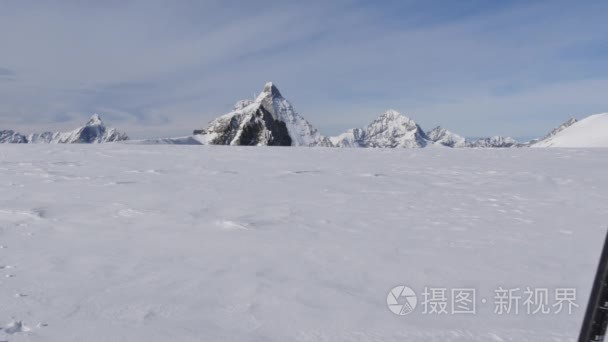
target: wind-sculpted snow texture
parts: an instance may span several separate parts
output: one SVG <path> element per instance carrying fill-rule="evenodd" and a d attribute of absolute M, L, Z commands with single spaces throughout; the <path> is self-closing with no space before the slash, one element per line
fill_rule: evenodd
<path fill-rule="evenodd" d="M 151 146 L 120 144 L 6 145 L 0 148 L 0 341 L 301 341 L 466 342 L 475 341 L 564 342 L 576 339 L 608 221 L 608 149 L 289 149 L 273 147 L 245 148 L 218 146 Z M 579 307 L 573 315 L 494 314 L 494 290 L 501 288 L 577 288 Z M 476 288 L 478 309 L 475 315 L 423 315 L 422 296 L 423 288 Z M 419 295 L 419 306 L 408 316 L 395 316 L 386 306 L 387 293 L 397 285 L 408 285 Z"/>

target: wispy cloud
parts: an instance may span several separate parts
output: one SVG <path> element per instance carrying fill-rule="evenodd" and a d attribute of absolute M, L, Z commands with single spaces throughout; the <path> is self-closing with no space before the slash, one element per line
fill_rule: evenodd
<path fill-rule="evenodd" d="M 605 47 L 608 30 L 602 16 L 608 5 L 600 2 L 577 4 L 565 2 L 472 2 L 386 1 L 373 3 L 353 0 L 296 2 L 272 1 L 145 1 L 36 4 L 6 0 L 0 13 L 0 43 L 3 47 L 1 76 L 14 81 L 0 83 L 0 125 L 29 130 L 41 130 L 51 125 L 68 128 L 83 121 L 93 112 L 102 112 L 110 122 L 136 136 L 186 134 L 229 109 L 236 100 L 253 96 L 267 80 L 275 81 L 300 112 L 325 133 L 332 134 L 353 126 L 363 126 L 386 108 L 395 108 L 410 114 L 425 127 L 440 124 L 465 135 L 497 134 L 539 135 L 569 116 L 608 110 L 601 88 L 608 79 L 608 51 Z"/>

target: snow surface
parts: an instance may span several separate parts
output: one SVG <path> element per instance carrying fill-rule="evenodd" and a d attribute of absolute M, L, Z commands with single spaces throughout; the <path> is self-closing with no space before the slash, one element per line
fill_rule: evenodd
<path fill-rule="evenodd" d="M 514 149 L 402 149 L 252 148 L 242 147 L 105 144 L 101 145 L 0 145 L 0 328 L 0 340 L 17 341 L 417 341 L 575 341 L 608 222 L 608 150 Z M 424 287 L 476 287 L 479 298 L 491 300 L 496 287 L 576 287 L 580 308 L 571 315 L 495 315 L 493 304 L 479 305 L 477 315 L 424 316 L 419 309 L 407 316 L 394 316 L 385 305 L 388 292 L 397 285 L 410 285 L 419 295 Z"/>
<path fill-rule="evenodd" d="M 608 113 L 603 113 L 589 116 L 577 122 L 568 121 L 549 134 L 546 138 L 531 146 L 534 147 L 608 147 Z"/>

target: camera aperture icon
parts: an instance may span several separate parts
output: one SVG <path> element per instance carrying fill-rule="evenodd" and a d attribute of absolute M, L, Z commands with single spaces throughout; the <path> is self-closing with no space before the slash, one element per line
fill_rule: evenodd
<path fill-rule="evenodd" d="M 390 311 L 397 315 L 403 316 L 413 312 L 417 305 L 418 300 L 416 295 L 414 291 L 410 288 L 406 286 L 398 286 L 392 289 L 391 289 L 387 296 L 387 305 Z"/>

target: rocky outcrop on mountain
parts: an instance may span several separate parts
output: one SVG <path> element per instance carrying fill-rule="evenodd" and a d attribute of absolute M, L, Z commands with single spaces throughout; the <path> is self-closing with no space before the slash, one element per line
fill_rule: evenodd
<path fill-rule="evenodd" d="M 477 148 L 504 148 L 519 147 L 518 143 L 515 139 L 508 137 L 496 136 L 492 136 L 494 137 L 481 138 L 471 142 L 467 142 L 466 147 Z"/>
<path fill-rule="evenodd" d="M 579 121 L 575 118 L 570 118 L 570 119 L 554 129 L 544 137 L 540 140 L 546 140 L 556 135 L 577 122 Z"/>
<path fill-rule="evenodd" d="M 296 112 L 291 103 L 284 98 L 278 89 L 273 83 L 269 82 L 265 86 L 261 94 L 254 100 L 245 100 L 237 102 L 232 112 L 219 117 L 210 122 L 207 128 L 193 131 L 199 141 L 209 144 L 221 145 L 272 146 L 332 146 L 330 140 L 319 133 L 312 125 Z"/>
<path fill-rule="evenodd" d="M 12 130 L 3 130 L 1 131 L 0 132 L 0 143 L 27 143 L 27 137 L 19 133 Z"/>
<path fill-rule="evenodd" d="M 567 128 L 579 121 L 575 118 L 570 118 L 570 119 L 555 128 L 550 132 L 542 138 L 533 140 L 528 143 L 529 146 L 533 146 L 538 144 L 542 145 L 551 140 L 552 136 L 553 137 Z"/>
<path fill-rule="evenodd" d="M 438 126 L 430 131 L 426 132 L 428 139 L 435 143 L 443 146 L 455 148 L 466 147 L 466 139 L 444 128 Z"/>
<path fill-rule="evenodd" d="M 13 132 L 13 139 L 5 138 L 3 140 L 4 134 L 0 133 L 0 143 L 27 143 L 34 144 L 38 143 L 59 144 L 86 143 L 97 143 L 114 142 L 128 140 L 128 136 L 120 132 L 113 128 L 106 127 L 98 114 L 94 114 L 84 126 L 69 132 L 53 132 L 35 133 L 26 137 L 18 133 Z M 11 132 L 13 131 L 1 131 L 4 132 Z M 8 137 L 8 133 L 5 135 Z"/>

